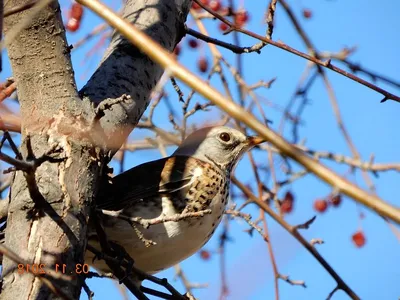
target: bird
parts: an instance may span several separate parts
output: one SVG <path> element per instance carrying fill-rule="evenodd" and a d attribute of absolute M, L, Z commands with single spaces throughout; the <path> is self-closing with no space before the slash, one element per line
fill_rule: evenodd
<path fill-rule="evenodd" d="M 96 201 L 96 209 L 109 214 L 102 214 L 100 219 L 106 236 L 109 241 L 123 248 L 133 260 L 135 267 L 149 274 L 154 274 L 166 269 L 186 259 L 202 248 L 212 236 L 221 220 L 228 202 L 231 173 L 244 153 L 265 140 L 256 136 L 247 136 L 240 131 L 226 126 L 203 127 L 190 134 L 170 156 L 136 166 L 112 178 L 104 193 Z M 140 225 L 133 225 L 119 216 L 138 217 L 145 219 L 166 218 L 174 216 L 206 211 L 210 212 L 200 217 L 190 217 L 174 221 L 167 221 L 145 228 Z M 100 272 L 111 272 L 104 260 L 97 259 L 93 253 L 86 251 L 85 261 Z M 102 251 L 93 225 L 89 225 L 88 244 L 100 251 Z"/>

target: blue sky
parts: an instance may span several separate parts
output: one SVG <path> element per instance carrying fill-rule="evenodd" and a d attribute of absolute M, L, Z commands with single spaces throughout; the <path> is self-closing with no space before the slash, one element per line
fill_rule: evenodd
<path fill-rule="evenodd" d="M 399 242 L 385 222 L 380 218 L 354 203 L 351 199 L 345 198 L 340 208 L 329 210 L 318 218 L 309 230 L 302 232 L 307 239 L 321 238 L 326 242 L 317 248 L 325 258 L 362 299 L 398 299 L 400 295 Z M 310 8 L 314 14 L 310 20 L 299 19 L 318 50 L 338 51 L 345 46 L 357 46 L 358 50 L 350 59 L 366 68 L 400 81 L 400 67 L 397 56 L 400 51 L 398 13 L 400 9 L 400 2 L 385 0 L 378 2 L 356 0 L 350 1 L 289 1 L 298 16 L 303 8 Z M 395 162 L 399 160 L 400 139 L 399 126 L 399 104 L 389 101 L 380 105 L 381 95 L 340 75 L 327 71 L 328 76 L 334 88 L 347 129 L 363 158 L 367 160 L 373 152 L 377 162 Z M 255 234 L 251 239 L 243 230 L 247 228 L 247 224 L 235 220 L 230 223 L 231 242 L 227 244 L 227 279 L 230 292 L 229 299 L 259 299 L 272 298 L 274 294 L 273 276 L 267 246 L 263 240 Z M 336 283 L 304 248 L 268 217 L 272 244 L 280 272 L 294 279 L 305 280 L 307 289 L 280 281 L 280 299 L 325 299 Z M 258 96 L 283 106 L 288 102 L 306 65 L 306 60 L 267 45 L 260 55 L 254 53 L 243 56 L 245 80 L 250 83 L 278 77 L 271 89 L 257 91 Z M 346 155 L 352 155 L 338 129 L 323 82 L 319 78 L 309 93 L 310 102 L 303 115 L 304 124 L 300 128 L 300 137 L 306 139 L 306 146 L 318 150 L 327 150 Z M 214 252 L 210 261 L 205 262 L 195 255 L 183 262 L 182 267 L 190 282 L 208 283 L 210 288 L 195 290 L 195 295 L 202 299 L 218 299 L 220 288 L 219 256 Z M 332 189 L 313 176 L 309 175 L 289 187 L 296 196 L 295 211 L 286 220 L 292 224 L 302 223 L 315 214 L 312 208 L 313 201 L 330 193 Z M 78 86 L 82 87 L 97 65 L 101 55 L 99 51 L 88 58 L 87 54 L 99 39 L 95 39 L 72 54 Z M 280 40 L 297 49 L 305 51 L 304 46 L 285 13 L 278 5 L 273 40 Z M 383 173 L 375 180 L 378 194 L 387 201 L 399 207 L 399 175 L 393 172 Z M 115 284 L 109 280 L 88 280 L 90 288 L 95 292 L 95 299 L 118 299 L 119 295 Z M 262 34 L 266 31 L 261 19 L 267 2 L 245 1 L 246 8 L 252 13 L 248 28 Z M 82 37 L 99 23 L 100 19 L 85 10 L 82 31 L 68 35 L 68 42 L 73 43 Z M 124 167 L 128 168 L 162 156 L 156 151 L 144 151 L 129 155 Z M 358 214 L 360 210 L 367 216 L 361 223 L 367 238 L 367 244 L 361 249 L 354 248 L 350 238 L 360 225 Z M 186 47 L 179 61 L 193 71 L 197 69 L 195 63 L 200 53 Z M 236 168 L 236 175 L 245 182 L 254 181 L 246 158 Z M 166 105 L 161 103 L 156 112 L 156 125 L 169 128 L 169 121 L 165 117 Z M 232 36 L 222 36 L 217 29 L 217 23 L 211 21 L 206 24 L 211 35 L 231 42 Z M 193 119 L 194 123 L 218 118 L 218 113 L 212 112 L 200 113 Z M 280 114 L 265 107 L 274 129 L 279 126 Z M 169 278 L 178 289 L 184 291 L 179 281 L 173 282 L 174 270 L 166 270 L 158 275 Z M 211 251 L 217 251 L 219 231 L 204 248 Z M 170 100 L 177 112 L 181 111 L 173 90 L 169 85 Z M 400 90 L 378 81 L 378 85 L 398 95 Z M 152 133 L 137 130 L 131 136 L 132 140 Z M 364 182 L 359 175 L 348 177 L 364 188 Z M 349 298 L 340 290 L 331 298 L 337 300 Z M 254 40 L 241 36 L 241 45 L 253 45 Z M 235 64 L 235 57 L 225 50 L 221 49 L 230 63 Z M 327 163 L 342 175 L 348 168 Z M 256 152 L 256 160 L 267 163 L 267 156 Z M 10 74 L 9 65 L 5 62 L 5 69 L 1 75 L 2 80 Z M 209 56 L 209 51 L 205 43 L 199 51 Z M 285 136 L 291 139 L 290 126 L 286 126 Z M 222 89 L 217 79 L 211 82 L 217 89 Z M 64 0 L 60 2 L 64 9 L 68 8 L 69 1 Z M 258 211 L 250 207 L 247 212 L 258 216 Z M 195 96 L 194 101 L 203 101 L 200 96 Z M 232 90 L 237 91 L 231 79 Z M 190 19 L 188 25 L 195 28 Z M 86 295 L 82 293 L 81 299 L 86 299 Z"/>

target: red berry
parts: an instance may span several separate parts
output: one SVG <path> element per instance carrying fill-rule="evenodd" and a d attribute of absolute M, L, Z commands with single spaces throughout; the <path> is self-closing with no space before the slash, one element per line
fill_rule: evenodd
<path fill-rule="evenodd" d="M 306 19 L 310 19 L 312 16 L 312 11 L 308 9 L 303 9 L 303 17 Z"/>
<path fill-rule="evenodd" d="M 291 213 L 293 210 L 293 202 L 285 200 L 284 199 L 281 203 L 281 212 L 284 213 Z"/>
<path fill-rule="evenodd" d="M 361 231 L 359 231 L 352 235 L 352 239 L 356 247 L 360 248 L 364 246 L 366 241 L 366 239 L 364 233 Z"/>
<path fill-rule="evenodd" d="M 205 250 L 202 250 L 199 252 L 201 259 L 205 260 L 209 260 L 211 257 L 211 255 L 209 251 Z"/>
<path fill-rule="evenodd" d="M 77 20 L 80 21 L 82 17 L 83 13 L 83 9 L 82 5 L 77 3 L 73 3 L 69 12 L 69 17 Z"/>
<path fill-rule="evenodd" d="M 339 194 L 336 195 L 330 198 L 330 202 L 334 207 L 338 207 L 341 203 L 342 199 L 341 200 L 341 195 Z"/>
<path fill-rule="evenodd" d="M 314 201 L 314 208 L 316 211 L 321 213 L 325 212 L 328 206 L 328 204 L 326 200 L 323 200 L 319 199 Z"/>
<path fill-rule="evenodd" d="M 214 11 L 216 12 L 220 10 L 221 8 L 221 4 L 220 0 L 211 0 L 210 4 L 209 2 L 209 7 Z"/>
<path fill-rule="evenodd" d="M 247 11 L 245 10 L 240 10 L 242 11 L 238 11 L 235 16 L 235 22 L 237 26 L 242 27 L 249 19 L 249 15 Z"/>
<path fill-rule="evenodd" d="M 219 25 L 219 29 L 223 32 L 224 32 L 230 27 L 226 24 L 221 22 Z"/>
<path fill-rule="evenodd" d="M 80 21 L 76 20 L 78 19 L 70 18 L 67 23 L 66 25 L 66 29 L 69 31 L 74 32 L 78 30 L 80 26 Z"/>
<path fill-rule="evenodd" d="M 201 72 L 203 73 L 207 72 L 208 68 L 208 61 L 205 57 L 201 57 L 198 61 L 198 67 L 200 71 Z"/>
<path fill-rule="evenodd" d="M 196 10 L 198 10 L 202 9 L 201 6 L 200 6 L 195 2 L 193 0 L 192 4 L 192 8 Z M 200 0 L 201 3 L 205 5 L 208 5 L 208 0 Z"/>
<path fill-rule="evenodd" d="M 181 51 L 181 47 L 179 43 L 178 46 L 177 44 L 173 52 L 176 56 L 180 56 L 179 55 Z"/>
<path fill-rule="evenodd" d="M 293 202 L 285 200 L 283 200 L 281 204 L 281 212 L 284 213 L 291 213 L 293 209 Z"/>
<path fill-rule="evenodd" d="M 230 16 L 231 14 L 231 9 L 230 11 L 229 7 L 222 7 L 219 12 L 220 15 L 225 16 Z"/>
<path fill-rule="evenodd" d="M 197 40 L 193 39 L 189 39 L 188 43 L 190 48 L 193 48 L 194 49 L 198 47 L 198 43 Z"/>
<path fill-rule="evenodd" d="M 284 198 L 284 201 L 289 201 L 293 202 L 294 201 L 294 197 L 292 193 L 289 191 L 287 191 Z"/>
<path fill-rule="evenodd" d="M 284 213 L 288 213 L 292 212 L 293 208 L 294 197 L 292 193 L 289 191 L 287 191 L 281 203 L 281 212 Z"/>

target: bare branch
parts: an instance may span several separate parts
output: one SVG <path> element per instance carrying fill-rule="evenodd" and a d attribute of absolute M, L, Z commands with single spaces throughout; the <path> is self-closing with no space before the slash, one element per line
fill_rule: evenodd
<path fill-rule="evenodd" d="M 120 102 L 114 102 L 112 109 L 101 110 L 104 115 L 100 120 L 100 124 L 106 138 L 112 140 L 112 143 L 104 143 L 111 146 L 113 153 L 121 146 L 130 132 L 137 123 L 150 102 L 150 96 L 163 72 L 163 68 L 157 64 L 149 57 L 144 54 L 141 49 L 128 41 L 116 30 L 109 47 L 105 53 L 100 66 L 80 92 L 87 106 L 97 105 L 106 99 L 112 102 L 115 98 L 128 97 L 133 100 L 128 103 Z M 124 5 L 122 16 L 126 24 L 133 23 L 160 45 L 169 51 L 172 51 L 183 35 L 183 27 L 189 8 L 190 0 L 178 2 L 170 0 L 154 0 L 151 4 L 147 1 L 136 1 L 128 0 Z M 87 6 L 92 1 L 76 1 Z"/>
<path fill-rule="evenodd" d="M 310 242 L 310 243 L 313 247 L 315 244 L 324 244 L 324 241 L 321 239 L 317 238 L 313 238 Z"/>
<path fill-rule="evenodd" d="M 296 229 L 309 229 L 310 225 L 315 221 L 316 217 L 317 216 L 313 216 L 311 219 L 302 224 L 295 226 Z"/>
<path fill-rule="evenodd" d="M 292 285 L 299 285 L 305 288 L 307 287 L 304 281 L 302 280 L 291 280 L 288 275 L 283 275 L 279 274 L 279 279 L 281 279 Z"/>
<path fill-rule="evenodd" d="M 251 216 L 248 214 L 243 213 L 233 209 L 227 209 L 225 212 L 225 214 L 232 215 L 232 216 L 240 218 L 244 220 L 248 223 L 250 227 L 256 230 L 263 238 L 266 242 L 268 242 L 267 238 L 263 232 L 262 228 L 258 226 L 253 222 L 251 220 Z"/>

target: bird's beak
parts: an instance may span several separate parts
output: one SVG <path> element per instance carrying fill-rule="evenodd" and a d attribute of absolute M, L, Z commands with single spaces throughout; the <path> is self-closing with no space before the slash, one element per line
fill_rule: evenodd
<path fill-rule="evenodd" d="M 251 136 L 247 138 L 248 144 L 252 146 L 254 146 L 260 144 L 264 142 L 266 142 L 266 140 L 264 138 L 256 136 Z"/>

